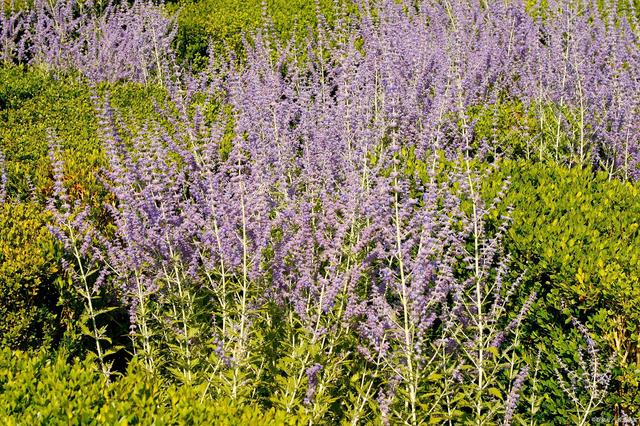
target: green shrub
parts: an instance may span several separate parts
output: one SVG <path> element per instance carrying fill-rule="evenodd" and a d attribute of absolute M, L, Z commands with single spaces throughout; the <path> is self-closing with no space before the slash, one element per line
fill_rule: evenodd
<path fill-rule="evenodd" d="M 98 131 L 99 120 L 92 97 L 92 90 L 102 96 L 108 91 L 113 106 L 123 112 L 128 124 L 140 122 L 154 113 L 153 98 L 162 101 L 164 94 L 161 88 L 149 88 L 134 84 L 102 85 L 93 89 L 72 78 L 56 78 L 38 71 L 25 71 L 18 67 L 0 68 L 0 148 L 5 156 L 8 179 L 8 203 L 0 206 L 0 314 L 6 319 L 0 325 L 0 344 L 16 348 L 25 348 L 53 342 L 61 336 L 66 326 L 63 321 L 72 319 L 77 313 L 74 307 L 74 293 L 67 280 L 62 280 L 61 253 L 47 227 L 46 201 L 52 190 L 52 171 L 48 153 L 51 135 L 62 144 L 65 165 L 64 180 L 72 200 L 79 200 L 94 207 L 102 205 L 109 195 L 99 179 L 99 170 L 105 163 Z"/>
<path fill-rule="evenodd" d="M 6 157 L 6 164 L 9 181 L 9 195 L 14 198 L 27 199 L 33 195 L 33 186 L 41 200 L 48 195 L 51 188 L 51 171 L 48 153 L 51 136 L 60 141 L 64 150 L 65 172 L 70 195 L 77 199 L 95 202 L 103 190 L 95 172 L 105 163 L 98 132 L 99 118 L 92 98 L 93 92 L 102 96 L 109 92 L 111 103 L 121 111 L 128 124 L 138 123 L 154 114 L 154 99 L 161 101 L 165 94 L 161 88 L 144 86 L 132 83 L 103 84 L 93 89 L 72 77 L 61 77 L 57 78 L 37 70 L 25 71 L 18 67 L 0 68 L 0 145 Z"/>
<path fill-rule="evenodd" d="M 179 56 L 197 68 L 202 67 L 206 61 L 207 49 L 211 40 L 214 55 L 224 54 L 227 46 L 236 52 L 242 52 L 243 34 L 261 28 L 264 24 L 261 0 L 241 2 L 234 0 L 201 0 L 184 4 L 169 4 L 169 9 L 175 12 L 179 10 L 178 21 L 178 32 L 175 43 Z M 299 41 L 308 35 L 308 29 L 317 26 L 316 2 L 304 0 L 267 0 L 266 5 L 266 12 L 273 25 L 274 33 L 284 41 L 291 39 Z M 331 23 L 335 14 L 333 0 L 319 0 L 320 11 Z M 347 13 L 353 13 L 356 9 L 355 3 L 341 2 L 347 6 Z"/>
<path fill-rule="evenodd" d="M 48 215 L 42 211 L 41 207 L 33 203 L 0 203 L 0 318 L 0 345 L 14 347 L 26 347 L 51 341 L 59 331 L 59 322 L 57 309 L 58 295 L 55 282 L 60 273 L 60 250 L 46 226 Z"/>
<path fill-rule="evenodd" d="M 637 414 L 640 400 L 636 393 L 640 377 L 640 207 L 640 185 L 611 180 L 603 173 L 594 174 L 591 170 L 572 169 L 552 164 L 533 164 L 523 161 L 503 162 L 495 182 L 511 175 L 512 184 L 504 203 L 513 206 L 513 223 L 508 232 L 507 245 L 514 259 L 526 273 L 527 279 L 539 287 L 541 302 L 534 314 L 536 325 L 531 331 L 533 338 L 540 337 L 559 353 L 572 352 L 553 328 L 560 327 L 569 335 L 565 322 L 570 315 L 586 322 L 595 336 L 620 358 L 615 373 L 615 391 L 608 402 L 610 406 L 617 404 L 629 413 Z M 486 184 L 495 188 L 487 192 L 495 194 L 496 182 Z"/>
<path fill-rule="evenodd" d="M 65 142 L 65 147 L 75 156 L 83 159 L 82 164 L 76 166 L 73 174 L 77 177 L 76 182 L 95 180 L 93 169 L 98 160 L 97 124 L 89 88 L 73 81 L 56 80 L 46 74 L 35 71 L 25 73 L 19 68 L 5 68 L 0 70 L 0 102 L 4 103 L 0 117 L 0 143 L 7 158 L 7 170 L 9 177 L 9 193 L 23 199 L 30 197 L 32 185 L 42 193 L 50 184 L 50 176 L 48 154 L 49 131 Z"/>
<path fill-rule="evenodd" d="M 126 374 L 108 381 L 96 370 L 93 359 L 76 359 L 69 361 L 62 353 L 51 357 L 44 352 L 31 353 L 1 349 L 0 354 L 0 416 L 5 424 L 54 425 L 106 424 L 115 425 L 139 424 L 150 425 L 195 424 L 246 425 L 271 425 L 294 424 L 303 420 L 294 418 L 274 409 L 265 410 L 258 406 L 240 406 L 228 400 L 215 401 L 201 398 L 201 389 L 196 387 L 170 386 L 141 369 L 134 359 Z"/>

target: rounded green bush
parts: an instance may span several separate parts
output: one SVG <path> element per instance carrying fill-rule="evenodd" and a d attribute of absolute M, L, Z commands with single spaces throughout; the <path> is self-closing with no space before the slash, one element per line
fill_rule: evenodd
<path fill-rule="evenodd" d="M 92 358 L 68 360 L 64 354 L 49 355 L 43 351 L 32 353 L 0 348 L 0 417 L 6 425 L 28 424 L 33 425 L 96 425 L 100 424 L 121 425 L 137 424 L 146 425 L 203 424 L 230 425 L 279 425 L 305 423 L 303 419 L 272 409 L 265 410 L 256 405 L 242 406 L 228 400 L 202 399 L 200 387 L 171 386 L 142 369 L 134 359 L 125 375 L 116 376 L 108 380 L 97 371 Z"/>
<path fill-rule="evenodd" d="M 60 275 L 59 261 L 61 254 L 57 244 L 47 227 L 49 217 L 42 207 L 34 203 L 0 203 L 0 318 L 0 345 L 14 347 L 28 347 L 52 340 L 58 331 L 59 313 L 57 308 L 58 294 L 55 281 Z"/>

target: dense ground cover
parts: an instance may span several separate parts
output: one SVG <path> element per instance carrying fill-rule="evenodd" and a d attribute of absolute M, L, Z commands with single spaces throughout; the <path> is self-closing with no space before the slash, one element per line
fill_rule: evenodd
<path fill-rule="evenodd" d="M 252 2 L 204 1 L 177 4 L 41 2 L 4 7 L 0 20 L 0 296 L 0 417 L 15 423 L 175 423 L 213 421 L 224 423 L 362 423 L 585 424 L 596 419 L 619 424 L 638 416 L 640 243 L 639 56 L 637 16 L 634 3 L 421 1 L 417 2 Z"/>

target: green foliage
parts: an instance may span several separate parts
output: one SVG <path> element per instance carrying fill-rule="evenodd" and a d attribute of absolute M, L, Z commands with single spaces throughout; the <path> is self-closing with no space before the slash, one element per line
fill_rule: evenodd
<path fill-rule="evenodd" d="M 0 146 L 6 157 L 10 196 L 24 200 L 33 195 L 32 186 L 36 188 L 36 194 L 42 198 L 49 194 L 52 182 L 48 154 L 50 137 L 54 137 L 63 143 L 66 185 L 72 197 L 95 205 L 104 193 L 96 172 L 105 162 L 98 133 L 99 120 L 92 94 L 103 96 L 108 92 L 113 106 L 122 111 L 128 122 L 138 122 L 155 114 L 153 100 L 163 101 L 164 91 L 160 88 L 151 88 L 132 83 L 103 84 L 93 89 L 73 78 L 57 78 L 36 70 L 25 71 L 18 67 L 0 68 Z"/>
<path fill-rule="evenodd" d="M 264 409 L 255 405 L 241 406 L 228 400 L 212 400 L 202 397 L 202 389 L 197 387 L 167 385 L 160 379 L 145 372 L 134 359 L 126 374 L 107 381 L 94 367 L 94 360 L 90 358 L 69 360 L 62 354 L 50 356 L 43 352 L 31 353 L 2 349 L 0 353 L 0 416 L 6 424 L 54 425 L 59 424 L 112 424 L 116 425 L 139 424 L 153 424 L 157 425 L 180 424 L 265 425 L 296 424 L 303 421 L 273 409 Z"/>
<path fill-rule="evenodd" d="M 234 0 L 202 0 L 183 4 L 177 3 L 168 6 L 169 10 L 178 11 L 178 33 L 176 39 L 176 49 L 180 57 L 200 69 L 206 62 L 207 49 L 210 41 L 214 56 L 225 54 L 227 47 L 238 53 L 243 50 L 243 35 L 264 27 L 265 23 L 261 0 L 253 0 L 242 2 Z M 267 0 L 266 5 L 266 14 L 271 22 L 276 36 L 285 41 L 291 39 L 300 41 L 309 34 L 309 28 L 314 29 L 317 24 L 316 4 L 312 1 L 302 0 Z M 320 11 L 330 23 L 335 17 L 334 0 L 318 0 Z M 337 2 L 348 6 L 348 12 L 355 12 L 355 3 Z"/>
<path fill-rule="evenodd" d="M 94 207 L 102 205 L 109 195 L 99 180 L 99 170 L 105 162 L 98 134 L 99 117 L 91 94 L 104 95 L 108 90 L 112 105 L 126 115 L 128 124 L 140 122 L 154 113 L 152 100 L 162 101 L 165 93 L 159 88 L 148 88 L 135 84 L 102 85 L 92 89 L 74 79 L 57 79 L 45 73 L 32 70 L 27 72 L 18 67 L 0 68 L 0 148 L 6 158 L 9 203 L 0 206 L 0 312 L 6 320 L 0 324 L 0 344 L 22 348 L 53 342 L 62 335 L 65 321 L 75 316 L 75 293 L 69 288 L 68 280 L 62 280 L 61 263 L 62 253 L 47 228 L 49 217 L 45 210 L 45 203 L 52 190 L 52 172 L 48 153 L 51 136 L 62 142 L 65 168 L 64 178 L 66 187 L 72 200 L 79 200 Z"/>
<path fill-rule="evenodd" d="M 0 143 L 7 158 L 7 170 L 9 177 L 9 194 L 24 199 L 30 194 L 32 185 L 42 192 L 46 192 L 50 184 L 49 160 L 47 155 L 49 134 L 53 133 L 63 140 L 68 152 L 73 154 L 74 160 L 70 162 L 70 175 L 74 177 L 70 183 L 78 195 L 96 184 L 94 170 L 99 161 L 99 145 L 97 137 L 97 122 L 88 87 L 79 84 L 72 81 L 58 81 L 42 73 L 36 71 L 24 73 L 20 68 L 5 68 L 0 70 L 0 103 L 2 107 L 0 114 Z"/>
<path fill-rule="evenodd" d="M 523 161 L 502 163 L 501 170 L 496 176 L 496 183 L 511 175 L 512 183 L 504 204 L 513 206 L 513 223 L 508 232 L 507 246 L 514 259 L 527 274 L 528 280 L 536 285 L 543 300 L 534 313 L 536 326 L 530 331 L 532 339 L 542 338 L 559 353 L 575 353 L 574 347 L 558 334 L 558 327 L 566 336 L 571 334 L 564 324 L 570 315 L 584 321 L 599 340 L 606 343 L 610 349 L 619 358 L 616 373 L 615 391 L 608 402 L 611 406 L 618 404 L 630 414 L 640 403 L 636 392 L 640 375 L 640 343 L 638 331 L 640 322 L 640 186 L 609 179 L 604 173 L 593 174 L 591 170 L 572 169 L 550 164 L 533 164 Z M 498 184 L 487 182 L 487 193 L 495 193 Z"/>
<path fill-rule="evenodd" d="M 42 208 L 33 203 L 0 203 L 0 315 L 3 319 L 0 323 L 0 346 L 25 347 L 51 341 L 57 333 L 58 317 L 56 306 L 58 293 L 55 282 L 60 273 L 60 249 L 45 225 L 48 220 L 47 214 L 42 212 Z"/>

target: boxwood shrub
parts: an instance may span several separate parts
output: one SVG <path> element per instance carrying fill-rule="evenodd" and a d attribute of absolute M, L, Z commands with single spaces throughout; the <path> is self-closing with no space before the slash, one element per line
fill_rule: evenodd
<path fill-rule="evenodd" d="M 280 411 L 248 405 L 240 406 L 227 400 L 202 399 L 202 389 L 197 386 L 177 386 L 169 384 L 145 372 L 135 360 L 131 363 L 126 374 L 107 379 L 96 371 L 93 358 L 68 359 L 64 353 L 28 352 L 14 351 L 0 348 L 0 417 L 5 425 L 90 425 L 99 424 L 122 425 L 134 424 L 149 425 L 200 424 L 233 425 L 279 425 L 305 423 L 302 417 L 293 418 Z"/>
<path fill-rule="evenodd" d="M 520 161 L 503 162 L 494 182 L 487 181 L 488 194 L 494 194 L 503 178 L 510 176 L 512 184 L 504 202 L 513 207 L 513 223 L 508 232 L 507 246 L 514 260 L 532 285 L 537 287 L 540 296 L 537 309 L 533 313 L 532 337 L 557 353 L 565 353 L 575 357 L 575 346 L 571 341 L 570 325 L 565 323 L 573 316 L 585 323 L 599 342 L 609 348 L 609 354 L 616 357 L 613 386 L 607 405 L 624 409 L 626 413 L 638 414 L 640 367 L 640 185 L 611 180 L 607 175 L 577 168 L 571 169 L 558 165 Z M 551 397 L 548 403 L 555 404 Z"/>

